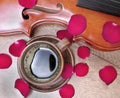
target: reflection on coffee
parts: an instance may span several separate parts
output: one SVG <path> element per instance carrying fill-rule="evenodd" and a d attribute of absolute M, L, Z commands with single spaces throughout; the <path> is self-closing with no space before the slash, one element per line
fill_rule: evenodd
<path fill-rule="evenodd" d="M 34 56 L 32 62 L 30 66 L 32 74 L 38 78 L 44 78 L 42 79 L 47 78 L 48 78 L 53 75 L 56 71 L 58 66 L 58 58 L 54 51 L 50 50 L 52 49 L 46 48 L 39 48 L 34 54 Z"/>

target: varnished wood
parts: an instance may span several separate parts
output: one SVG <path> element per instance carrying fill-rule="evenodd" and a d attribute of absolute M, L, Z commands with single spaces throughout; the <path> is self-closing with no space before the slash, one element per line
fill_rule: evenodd
<path fill-rule="evenodd" d="M 79 7 L 76 6 L 77 2 L 77 0 L 38 0 L 38 4 L 37 5 L 42 7 L 46 7 L 50 9 L 59 9 L 55 7 L 58 3 L 62 3 L 64 7 L 64 8 L 60 13 L 54 14 L 47 13 L 43 12 L 41 12 L 31 9 L 25 12 L 31 17 L 27 20 L 24 20 L 22 17 L 21 12 L 22 14 L 23 7 L 22 7 L 19 5 L 17 0 L 1 0 L 0 3 L 0 13 L 2 16 L 2 17 L 0 16 L 0 22 L 1 20 L 0 27 L 3 23 L 4 25 L 4 21 L 7 21 L 7 25 L 5 29 L 5 27 L 0 29 L 0 33 L 4 33 L 5 31 L 7 34 L 7 31 L 12 32 L 18 30 L 16 31 L 20 31 L 30 36 L 32 26 L 39 21 L 46 18 L 54 19 L 60 19 L 60 20 L 68 22 L 71 16 L 71 15 L 76 14 L 81 14 L 86 17 L 87 21 L 87 28 L 85 32 L 80 36 L 80 38 L 77 37 L 75 40 L 78 39 L 84 40 L 92 46 L 98 49 L 103 50 L 115 50 L 120 49 L 120 43 L 112 44 L 109 43 L 104 40 L 101 34 L 102 32 L 102 28 L 105 22 L 110 21 L 112 21 L 118 24 L 120 24 L 120 17 L 115 16 L 107 14 L 104 13 L 91 10 Z M 11 25 L 15 26 L 10 29 L 8 29 L 9 25 L 11 26 Z M 10 21 L 10 20 L 15 22 L 14 23 L 13 25 Z M 8 5 L 12 5 L 13 6 L 8 6 Z M 4 20 L 2 19 L 4 16 Z M 9 19 L 9 20 L 8 22 L 7 19 Z M 13 10 L 14 8 L 14 12 Z M 4 13 L 6 14 L 3 14 Z M 17 16 L 19 17 L 16 17 Z"/>

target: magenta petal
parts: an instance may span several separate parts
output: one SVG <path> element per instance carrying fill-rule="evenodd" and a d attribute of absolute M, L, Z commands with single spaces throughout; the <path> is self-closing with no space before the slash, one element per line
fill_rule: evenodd
<path fill-rule="evenodd" d="M 17 79 L 15 82 L 15 88 L 18 89 L 25 98 L 29 95 L 30 91 L 30 88 L 28 83 L 27 83 L 22 79 Z"/>
<path fill-rule="evenodd" d="M 66 30 L 59 30 L 57 33 L 57 37 L 60 39 L 67 38 L 71 43 L 73 40 L 73 36 Z"/>
<path fill-rule="evenodd" d="M 102 33 L 104 40 L 105 40 L 110 43 L 114 44 L 115 43 L 120 42 L 120 25 L 118 25 L 110 21 L 108 22 L 106 22 L 103 27 L 103 32 Z"/>
<path fill-rule="evenodd" d="M 103 81 L 108 85 L 113 82 L 116 78 L 117 77 L 117 73 L 116 69 L 112 66 L 106 66 L 99 71 L 99 75 L 102 81 Z"/>
<path fill-rule="evenodd" d="M 61 78 L 67 79 L 71 77 L 73 73 L 73 68 L 71 64 L 65 64 L 64 67 L 63 71 L 61 76 L 63 77 Z"/>
<path fill-rule="evenodd" d="M 74 88 L 71 84 L 68 84 L 64 85 L 61 89 L 60 87 L 59 93 L 62 98 L 72 98 L 74 96 L 75 92 Z"/>
<path fill-rule="evenodd" d="M 86 25 L 86 18 L 84 16 L 77 14 L 78 15 L 73 15 L 70 20 L 68 26 L 68 32 L 72 34 L 73 35 L 78 35 L 85 31 L 87 23 Z"/>
<path fill-rule="evenodd" d="M 12 44 L 9 48 L 9 51 L 13 56 L 18 57 L 19 57 L 26 46 L 26 41 L 22 39 L 20 40 L 18 40 Z"/>
<path fill-rule="evenodd" d="M 76 64 L 76 65 L 74 69 L 74 73 L 75 72 L 77 76 L 82 77 L 88 74 L 89 68 L 89 66 L 85 63 L 80 63 Z"/>
<path fill-rule="evenodd" d="M 79 57 L 83 59 L 84 59 L 90 56 L 90 49 L 87 47 L 85 46 L 81 46 L 79 47 L 77 52 Z"/>
<path fill-rule="evenodd" d="M 7 54 L 0 54 L 0 69 L 4 69 L 9 68 L 12 63 L 12 61 L 11 57 Z"/>
<path fill-rule="evenodd" d="M 37 0 L 18 0 L 19 4 L 24 7 L 27 8 L 31 8 L 37 4 Z"/>

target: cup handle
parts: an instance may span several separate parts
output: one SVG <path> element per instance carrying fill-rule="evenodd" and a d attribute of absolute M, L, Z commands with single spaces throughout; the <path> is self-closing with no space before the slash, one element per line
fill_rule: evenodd
<path fill-rule="evenodd" d="M 70 44 L 69 40 L 67 38 L 63 38 L 65 39 L 60 40 L 56 45 L 61 51 L 62 52 L 66 50 L 66 48 L 68 48 Z"/>

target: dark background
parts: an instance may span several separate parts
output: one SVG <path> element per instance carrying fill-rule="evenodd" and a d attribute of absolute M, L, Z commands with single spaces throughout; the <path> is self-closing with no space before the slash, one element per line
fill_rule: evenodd
<path fill-rule="evenodd" d="M 109 14 L 115 15 L 116 16 L 120 16 L 120 0 L 78 0 L 77 6 L 83 7 L 94 10 L 103 12 Z"/>

